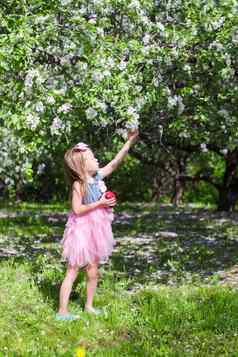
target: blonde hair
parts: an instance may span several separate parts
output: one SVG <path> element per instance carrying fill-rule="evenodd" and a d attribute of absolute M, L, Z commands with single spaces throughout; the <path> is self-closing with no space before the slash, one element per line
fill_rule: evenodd
<path fill-rule="evenodd" d="M 86 174 L 85 163 L 85 157 L 83 156 L 83 152 L 79 150 L 74 146 L 73 146 L 65 152 L 64 157 L 64 171 L 66 180 L 68 183 L 70 187 L 69 197 L 70 203 L 72 199 L 73 183 L 77 180 L 80 184 L 80 188 L 82 196 L 82 197 L 86 194 L 87 190 Z"/>

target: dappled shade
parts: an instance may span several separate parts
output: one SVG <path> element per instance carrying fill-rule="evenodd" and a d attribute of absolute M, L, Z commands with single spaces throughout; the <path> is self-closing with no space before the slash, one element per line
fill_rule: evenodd
<path fill-rule="evenodd" d="M 101 269 L 112 270 L 118 278 L 123 276 L 132 278 L 132 288 L 148 282 L 155 284 L 180 284 L 186 282 L 197 281 L 210 282 L 216 279 L 236 286 L 237 262 L 238 249 L 237 232 L 237 213 L 216 213 L 210 210 L 187 207 L 176 209 L 167 204 L 161 206 L 145 204 L 128 205 L 122 212 L 116 212 L 113 227 L 114 235 L 117 243 L 112 257 L 108 265 Z M 1 237 L 0 254 L 2 259 L 13 257 L 18 260 L 30 260 L 35 267 L 35 275 L 40 274 L 37 270 L 44 261 L 49 270 L 63 272 L 65 265 L 61 259 L 59 242 L 62 237 L 67 214 L 63 212 L 45 212 L 30 208 L 23 211 L 1 211 Z M 61 274 L 54 276 L 54 283 L 60 282 Z M 42 284 L 45 278 L 41 276 Z"/>

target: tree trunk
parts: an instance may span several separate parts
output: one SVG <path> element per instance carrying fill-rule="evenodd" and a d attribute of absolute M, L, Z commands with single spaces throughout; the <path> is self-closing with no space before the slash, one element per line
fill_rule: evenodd
<path fill-rule="evenodd" d="M 177 159 L 176 166 L 176 174 L 174 180 L 174 192 L 171 200 L 172 204 L 176 206 L 181 203 L 183 196 L 185 188 L 185 179 L 182 177 L 185 176 L 186 169 L 186 165 L 187 157 L 185 156 L 186 157 L 181 157 Z"/>
<path fill-rule="evenodd" d="M 175 178 L 174 191 L 171 201 L 173 205 L 177 206 L 181 203 L 184 191 L 185 182 L 184 181 L 180 176 L 178 176 Z"/>
<path fill-rule="evenodd" d="M 218 210 L 223 211 L 232 211 L 235 207 L 235 205 L 238 199 L 238 179 L 236 175 L 237 171 L 238 161 L 238 148 L 229 154 L 226 158 L 226 163 L 224 176 L 222 185 L 220 186 L 219 193 L 218 206 Z"/>
<path fill-rule="evenodd" d="M 153 181 L 153 185 L 152 200 L 156 202 L 160 202 L 159 201 L 161 197 L 161 183 L 159 178 L 157 177 L 155 177 Z"/>
<path fill-rule="evenodd" d="M 234 183 L 236 184 L 232 184 L 227 187 L 228 186 L 222 186 L 220 190 L 219 191 L 218 210 L 221 211 L 233 211 L 237 202 L 238 198 L 238 182 Z"/>

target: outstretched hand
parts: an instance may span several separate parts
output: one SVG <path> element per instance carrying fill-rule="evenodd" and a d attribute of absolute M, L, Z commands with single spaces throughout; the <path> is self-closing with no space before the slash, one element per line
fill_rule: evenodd
<path fill-rule="evenodd" d="M 139 130 L 137 129 L 134 130 L 129 132 L 128 131 L 128 135 L 127 140 L 132 141 L 132 142 L 135 141 L 139 134 Z"/>

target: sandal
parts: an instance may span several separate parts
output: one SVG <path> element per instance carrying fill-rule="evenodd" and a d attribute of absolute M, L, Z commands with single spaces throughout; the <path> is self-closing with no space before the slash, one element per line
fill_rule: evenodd
<path fill-rule="evenodd" d="M 55 315 L 55 319 L 58 321 L 69 321 L 78 320 L 80 317 L 81 316 L 75 315 L 70 314 L 64 315 L 58 313 Z"/>
<path fill-rule="evenodd" d="M 88 313 L 91 313 L 97 315 L 101 314 L 103 312 L 101 310 L 93 308 L 93 307 L 90 308 L 86 307 L 84 311 Z"/>

